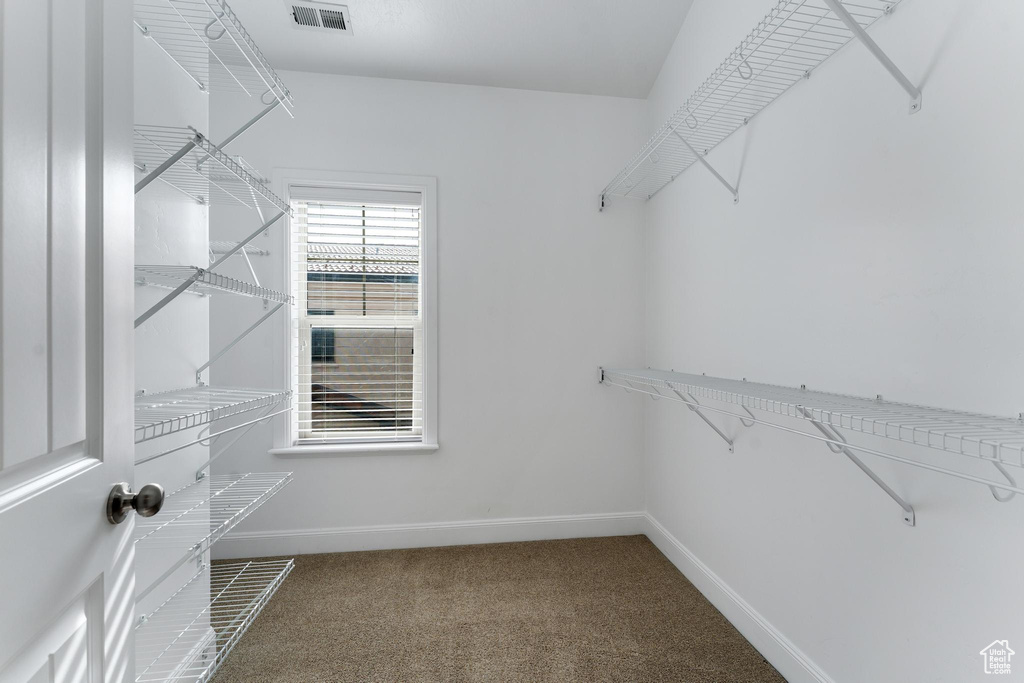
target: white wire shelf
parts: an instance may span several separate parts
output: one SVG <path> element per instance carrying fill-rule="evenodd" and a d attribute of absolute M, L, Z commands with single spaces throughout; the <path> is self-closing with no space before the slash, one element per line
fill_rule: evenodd
<path fill-rule="evenodd" d="M 216 564 L 199 572 L 137 627 L 135 633 L 136 663 L 136 682 L 141 683 L 171 682 L 204 683 L 210 679 L 295 566 L 292 560 L 275 561 Z"/>
<path fill-rule="evenodd" d="M 777 4 L 656 133 L 601 192 L 602 208 L 606 196 L 649 199 L 705 155 L 855 37 L 853 30 L 829 6 L 829 0 L 779 0 Z M 841 5 L 861 28 L 866 28 L 893 9 L 901 0 L 842 0 Z M 916 110 L 920 103 L 919 99 L 910 106 Z M 737 196 L 736 190 L 718 177 Z M 878 56 L 874 45 L 868 47 Z"/>
<path fill-rule="evenodd" d="M 153 40 L 203 91 L 241 91 L 268 104 L 276 99 L 289 111 L 293 103 L 290 93 L 225 0 L 134 0 L 134 21 L 142 33 Z"/>
<path fill-rule="evenodd" d="M 281 303 L 290 304 L 293 300 L 291 295 L 226 276 L 195 266 L 149 265 L 135 265 L 136 283 L 176 288 L 195 278 L 188 290 L 202 292 L 226 292 Z"/>
<path fill-rule="evenodd" d="M 291 396 L 291 391 L 273 391 L 239 388 L 221 388 L 206 386 L 188 388 L 139 396 L 135 400 L 135 443 L 140 443 L 153 439 L 207 424 L 220 419 L 274 406 L 287 401 Z"/>
<path fill-rule="evenodd" d="M 274 210 L 290 214 L 290 209 L 287 203 L 268 188 L 264 179 L 260 178 L 241 158 L 229 156 L 192 127 L 136 126 L 134 130 L 133 155 L 138 176 L 136 194 L 152 180 L 159 179 L 198 203 L 238 203 L 261 212 Z"/>
<path fill-rule="evenodd" d="M 166 501 L 159 513 L 152 517 L 138 519 L 134 529 L 137 553 L 152 548 L 181 548 L 193 556 L 206 550 L 231 529 L 251 514 L 292 481 L 292 473 L 273 472 L 206 476 L 167 495 Z"/>
<path fill-rule="evenodd" d="M 1005 466 L 1024 467 L 1024 420 L 831 393 L 782 386 L 648 369 L 600 369 L 600 381 L 605 384 L 685 403 L 693 408 L 735 416 L 747 423 L 756 422 L 828 442 L 835 452 L 851 449 L 988 485 L 997 499 L 1004 500 L 996 491 L 1024 493 Z M 847 443 L 837 430 L 847 430 L 990 462 L 1001 475 L 990 479 L 923 460 L 916 460 L 880 450 Z M 768 421 L 754 411 L 804 420 L 813 424 L 826 436 L 810 434 Z M 743 413 L 698 402 L 704 399 L 739 407 Z"/>

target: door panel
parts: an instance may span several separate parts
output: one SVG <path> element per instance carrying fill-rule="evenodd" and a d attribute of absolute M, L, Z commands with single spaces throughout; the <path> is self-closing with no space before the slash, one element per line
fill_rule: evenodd
<path fill-rule="evenodd" d="M 4 0 L 0 5 L 0 152 L 2 168 L 0 191 L 0 682 L 45 681 L 127 681 L 132 679 L 134 583 L 133 519 L 116 527 L 107 521 L 104 504 L 114 483 L 132 480 L 132 347 L 133 175 L 131 155 L 132 79 L 131 0 Z"/>
<path fill-rule="evenodd" d="M 4 670 L 0 672 L 0 683 L 28 681 L 32 683 L 78 683 L 82 681 L 100 680 L 102 657 L 102 652 L 99 646 L 102 624 L 102 589 L 98 586 L 93 586 L 38 635 L 34 643 Z"/>
<path fill-rule="evenodd" d="M 4 295 L 0 312 L 3 340 L 1 361 L 3 369 L 0 461 L 6 469 L 48 451 L 48 352 L 47 289 L 44 275 L 48 272 L 47 256 L 48 116 L 49 26 L 39 19 L 37 3 L 17 1 L 3 3 L 2 144 L 3 197 L 0 206 L 3 229 L 0 246 L 0 282 Z"/>
<path fill-rule="evenodd" d="M 85 364 L 86 333 L 85 328 L 85 207 L 86 47 L 84 31 L 86 3 L 81 0 L 54 0 L 52 15 L 52 40 L 67 58 L 54 61 L 52 69 L 51 133 L 50 204 L 50 301 L 49 314 L 52 337 L 55 341 L 50 356 L 50 413 L 62 417 L 51 421 L 51 442 L 54 449 L 82 441 L 85 436 L 86 375 Z"/>

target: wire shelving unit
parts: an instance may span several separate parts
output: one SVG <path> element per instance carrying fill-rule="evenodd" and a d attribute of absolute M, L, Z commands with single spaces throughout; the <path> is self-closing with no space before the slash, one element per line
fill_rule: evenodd
<path fill-rule="evenodd" d="M 211 446 L 208 461 L 197 469 L 195 481 L 169 495 L 158 516 L 142 519 L 135 526 L 136 550 L 173 560 L 160 577 L 135 595 L 139 601 L 192 560 L 205 561 L 213 544 L 292 481 L 290 472 L 207 476 L 207 466 L 255 425 L 291 410 L 291 392 L 202 386 L 202 372 L 293 299 L 290 295 L 263 287 L 248 257 L 270 253 L 249 244 L 291 211 L 287 203 L 269 189 L 267 180 L 241 158 L 224 153 L 227 146 L 278 106 L 292 115 L 292 95 L 225 0 L 134 0 L 134 19 L 139 30 L 205 92 L 236 91 L 259 103 L 260 112 L 216 145 L 192 127 L 137 126 L 134 132 L 135 194 L 157 180 L 196 203 L 240 205 L 257 212 L 259 224 L 248 237 L 236 242 L 213 241 L 210 245 L 210 263 L 206 266 L 137 265 L 137 283 L 172 289 L 134 321 L 137 327 L 183 293 L 226 292 L 264 300 L 262 316 L 196 370 L 196 387 L 136 397 L 136 444 L 195 428 L 199 431 L 165 441 L 171 447 L 158 453 L 148 446 L 137 449 L 136 465 L 200 444 Z M 151 615 L 143 619 L 136 632 L 137 681 L 207 681 L 294 566 L 290 561 L 206 566 Z M 219 274 L 218 268 L 235 254 L 249 266 L 252 283 Z M 210 433 L 214 422 L 233 417 L 216 433 Z M 217 439 L 232 431 L 235 438 L 226 446 Z"/>
<path fill-rule="evenodd" d="M 231 157 L 193 128 L 164 126 L 135 126 L 133 140 L 133 153 L 135 166 L 140 176 L 135 187 L 136 194 L 154 180 L 159 179 L 198 203 L 236 203 L 260 211 L 276 211 L 291 214 L 288 204 L 269 189 L 264 179 L 258 176 L 251 167 L 238 157 Z"/>
<path fill-rule="evenodd" d="M 289 112 L 293 102 L 290 93 L 225 0 L 134 0 L 134 20 L 141 33 L 154 41 L 203 91 L 239 91 L 258 98 L 266 105 L 276 100 Z"/>
<path fill-rule="evenodd" d="M 910 113 L 918 112 L 921 103 L 920 90 L 910 83 L 867 34 L 864 30 L 896 7 L 901 0 L 779 0 L 775 6 L 696 90 L 601 192 L 601 209 L 609 195 L 647 200 L 695 163 L 701 163 L 738 199 L 738 190 L 710 166 L 704 157 L 719 144 L 848 43 L 856 37 L 875 55 L 911 96 Z"/>
<path fill-rule="evenodd" d="M 738 417 L 746 427 L 757 423 L 823 441 L 836 453 L 844 453 L 868 473 L 865 467 L 850 451 L 865 453 L 987 485 L 996 499 L 1003 502 L 1024 491 L 1009 468 L 1024 468 L 1024 420 L 889 401 L 782 386 L 650 369 L 603 369 L 599 370 L 599 381 L 604 384 L 684 403 L 714 429 L 732 447 L 734 441 L 702 413 L 706 411 Z M 842 434 L 843 430 L 928 448 L 992 464 L 995 477 L 991 478 L 925 459 L 920 460 L 885 450 L 849 443 Z M 773 421 L 773 416 L 798 419 L 814 427 L 814 434 Z M 886 492 L 905 505 L 890 489 Z M 911 507 L 908 523 L 913 524 L 913 512 Z M 869 473 L 876 482 L 887 489 L 874 475 Z"/>
<path fill-rule="evenodd" d="M 141 683 L 180 681 L 204 683 L 210 679 L 294 567 L 293 560 L 259 562 L 219 563 L 203 569 L 140 624 L 136 629 L 136 682 Z"/>

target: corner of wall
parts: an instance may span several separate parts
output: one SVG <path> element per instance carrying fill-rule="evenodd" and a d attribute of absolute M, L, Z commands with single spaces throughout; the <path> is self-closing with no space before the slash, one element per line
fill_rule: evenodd
<path fill-rule="evenodd" d="M 648 512 L 644 518 L 645 533 L 650 540 L 676 567 L 790 683 L 834 683 L 832 679 L 804 653 L 667 530 Z"/>

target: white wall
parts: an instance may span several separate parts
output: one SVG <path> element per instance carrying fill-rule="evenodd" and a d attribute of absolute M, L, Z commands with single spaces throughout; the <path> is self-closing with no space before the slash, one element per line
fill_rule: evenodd
<path fill-rule="evenodd" d="M 636 518 L 620 515 L 642 510 L 642 407 L 637 403 L 614 403 L 596 382 L 596 366 L 605 359 L 640 363 L 642 344 L 641 206 L 624 204 L 598 214 L 598 193 L 615 166 L 642 143 L 644 101 L 452 85 L 283 72 L 296 100 L 295 120 L 276 110 L 230 147 L 264 172 L 289 168 L 432 176 L 438 180 L 439 392 L 439 451 L 431 454 L 300 458 L 271 456 L 272 428 L 261 425 L 214 464 L 215 471 L 295 471 L 295 481 L 216 548 L 221 555 L 314 551 L 637 531 Z M 210 376 L 215 383 L 245 386 L 285 386 L 284 316 L 238 346 Z M 259 306 L 213 300 L 212 346 L 228 340 L 259 313 Z M 280 226 L 255 242 L 274 253 L 255 262 L 265 284 L 281 284 L 285 231 Z M 249 117 L 250 106 L 240 98 L 213 98 L 214 140 L 225 136 Z M 211 221 L 212 238 L 241 237 L 256 226 L 214 206 Z M 225 273 L 245 274 L 240 261 Z"/>
<path fill-rule="evenodd" d="M 647 366 L 813 388 L 1014 416 L 1024 408 L 1019 379 L 1024 373 L 1024 270 L 1019 266 L 1024 247 L 1024 144 L 1018 117 L 1024 101 L 1019 33 L 1024 23 L 1024 4 L 1011 0 L 907 0 L 870 32 L 924 92 L 923 111 L 907 116 L 908 97 L 859 44 L 848 46 L 708 157 L 727 179 L 740 179 L 738 206 L 707 172 L 694 167 L 646 204 Z M 985 487 L 871 458 L 868 463 L 917 508 L 917 527 L 901 524 L 899 508 L 850 463 L 817 442 L 712 416 L 737 438 L 735 455 L 695 416 L 676 403 L 646 401 L 646 492 L 648 512 L 669 534 L 826 676 L 836 681 L 963 681 L 984 679 L 979 651 L 995 638 L 1007 638 L 1019 653 L 1024 645 L 1024 596 L 1019 579 L 1024 501 L 997 504 Z M 773 5 L 772 0 L 696 0 L 650 98 L 648 133 L 658 127 Z M 758 634 L 752 618 L 714 586 L 708 592 L 793 681 L 814 677 Z M 692 562 L 687 568 L 696 581 L 711 585 Z M 621 406 L 641 399 L 623 394 L 614 400 Z"/>

